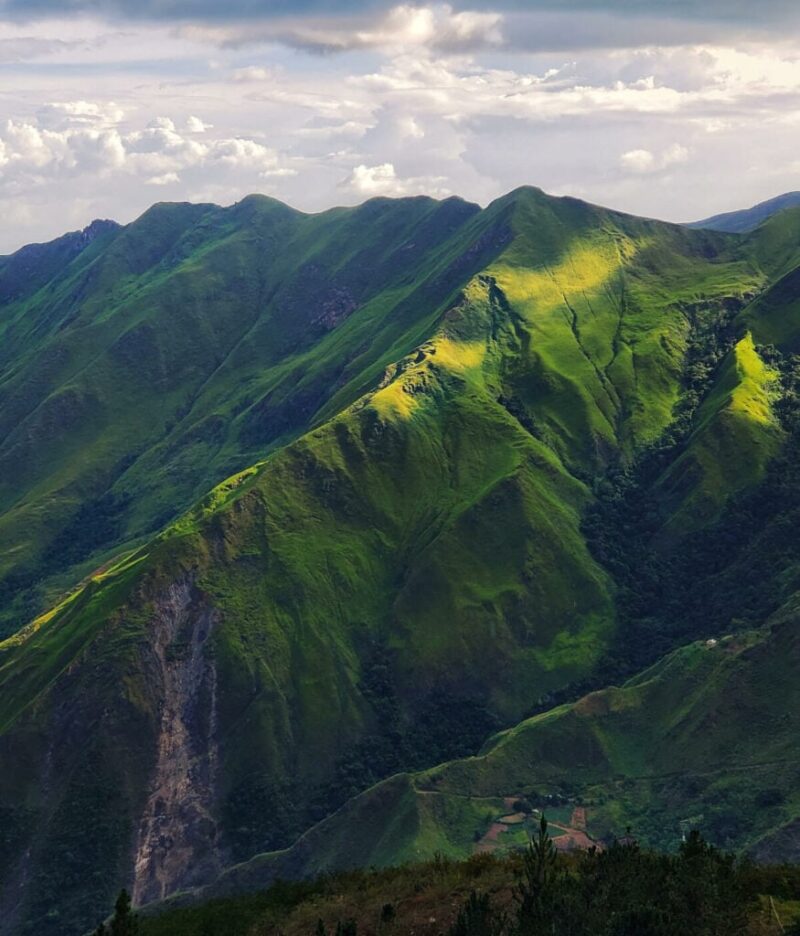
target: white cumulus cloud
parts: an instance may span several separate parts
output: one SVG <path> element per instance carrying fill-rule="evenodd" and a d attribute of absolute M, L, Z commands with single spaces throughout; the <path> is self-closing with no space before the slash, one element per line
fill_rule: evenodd
<path fill-rule="evenodd" d="M 385 196 L 396 197 L 417 194 L 425 194 L 437 197 L 449 195 L 450 191 L 444 184 L 446 180 L 442 177 L 422 176 L 399 177 L 393 164 L 388 162 L 372 166 L 360 164 L 353 169 L 343 185 L 364 197 Z"/>
<path fill-rule="evenodd" d="M 245 172 L 261 178 L 295 173 L 276 150 L 260 142 L 244 137 L 227 137 L 199 140 L 195 136 L 211 129 L 211 125 L 190 117 L 186 121 L 186 132 L 180 131 L 169 116 L 156 116 L 143 128 L 124 132 L 121 128 L 97 129 L 93 120 L 69 119 L 64 129 L 49 129 L 49 125 L 63 123 L 52 119 L 53 107 L 44 110 L 43 122 L 7 121 L 0 135 L 0 185 L 13 183 L 16 190 L 26 185 L 35 186 L 66 177 L 94 174 L 102 176 L 118 172 L 141 178 L 148 185 L 164 185 L 178 183 L 184 170 Z M 79 102 L 80 106 L 59 105 L 57 113 L 95 117 L 105 113 L 102 108 Z"/>
<path fill-rule="evenodd" d="M 201 134 L 213 128 L 213 125 L 207 123 L 195 115 L 189 115 L 186 119 L 185 125 L 188 132 L 195 134 Z"/>
<path fill-rule="evenodd" d="M 621 154 L 620 161 L 623 168 L 635 173 L 644 174 L 662 171 L 673 165 L 687 162 L 690 155 L 688 148 L 678 143 L 674 143 L 657 154 L 647 149 L 634 149 Z"/>

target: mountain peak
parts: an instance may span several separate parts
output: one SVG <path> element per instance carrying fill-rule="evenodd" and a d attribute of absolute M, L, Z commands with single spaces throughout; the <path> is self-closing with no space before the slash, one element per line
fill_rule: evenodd
<path fill-rule="evenodd" d="M 78 233 L 82 244 L 85 247 L 99 236 L 119 229 L 123 226 L 111 219 L 95 219 Z"/>

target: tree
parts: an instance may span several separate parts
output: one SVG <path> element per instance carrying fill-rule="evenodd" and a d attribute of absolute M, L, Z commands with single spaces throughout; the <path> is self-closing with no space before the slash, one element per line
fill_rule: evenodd
<path fill-rule="evenodd" d="M 686 930 L 695 925 L 697 932 L 703 932 L 703 925 L 711 933 L 734 933 L 745 932 L 750 911 L 755 904 L 756 895 L 733 855 L 719 851 L 703 839 L 699 832 L 693 830 L 681 846 L 674 870 L 675 880 L 681 896 L 681 906 L 673 913 L 676 919 L 683 913 Z"/>
<path fill-rule="evenodd" d="M 109 936 L 136 936 L 139 929 L 137 915 L 132 912 L 132 904 L 131 897 L 125 889 L 121 889 L 116 901 L 114 915 L 110 923 L 109 931 Z"/>
<path fill-rule="evenodd" d="M 461 909 L 455 922 L 448 932 L 448 936 L 501 936 L 505 929 L 505 916 L 496 912 L 493 908 L 488 894 L 478 894 L 473 890 L 470 894 L 469 898 Z"/>
<path fill-rule="evenodd" d="M 516 889 L 515 896 L 517 903 L 517 918 L 515 932 L 519 936 L 539 936 L 539 934 L 552 934 L 561 876 L 557 864 L 557 851 L 549 836 L 546 817 L 542 815 L 538 834 L 536 838 L 532 839 L 524 855 L 521 879 Z"/>

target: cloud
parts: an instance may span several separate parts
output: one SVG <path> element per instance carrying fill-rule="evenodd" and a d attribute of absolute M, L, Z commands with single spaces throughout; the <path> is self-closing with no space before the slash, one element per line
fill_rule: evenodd
<path fill-rule="evenodd" d="M 155 200 L 154 196 L 225 203 L 259 190 L 311 211 L 376 195 L 458 194 L 483 203 L 524 182 L 646 214 L 678 219 L 725 209 L 797 186 L 794 167 L 800 137 L 800 41 L 789 27 L 770 37 L 755 22 L 744 40 L 745 6 L 732 3 L 729 21 L 689 12 L 687 0 L 669 23 L 655 12 L 665 5 L 597 3 L 575 15 L 574 7 L 553 3 L 406 2 L 304 6 L 253 1 L 249 13 L 238 0 L 210 5 L 192 20 L 178 18 L 179 0 L 160 8 L 141 0 L 152 21 L 124 21 L 125 0 L 119 0 L 112 24 L 96 17 L 0 23 L 0 51 L 37 57 L 3 66 L 4 95 L 0 95 L 0 203 L 5 219 L 0 250 L 84 224 L 96 215 L 128 220 Z M 680 186 L 668 184 L 679 167 Z"/>
<path fill-rule="evenodd" d="M 421 177 L 399 178 L 393 164 L 388 162 L 379 165 L 369 166 L 362 164 L 355 167 L 343 185 L 363 197 L 388 196 L 396 197 L 417 194 L 424 194 L 441 197 L 451 194 L 449 189 L 444 186 L 445 179 L 441 177 Z"/>
<path fill-rule="evenodd" d="M 201 134 L 213 128 L 213 125 L 205 122 L 195 115 L 189 115 L 186 119 L 185 124 L 187 131 L 194 134 Z"/>
<path fill-rule="evenodd" d="M 265 82 L 275 77 L 273 70 L 258 66 L 249 66 L 236 69 L 233 73 L 233 77 L 234 81 L 243 83 L 250 82 Z"/>
<path fill-rule="evenodd" d="M 382 18 L 373 23 L 357 26 L 332 20 L 306 25 L 301 23 L 279 30 L 275 36 L 285 44 L 306 50 L 327 52 L 374 48 L 425 47 L 453 52 L 502 45 L 503 39 L 501 27 L 503 16 L 496 12 L 454 11 L 453 7 L 447 4 L 428 7 L 403 4 L 393 8 Z"/>
<path fill-rule="evenodd" d="M 121 138 L 115 130 L 101 130 L 82 128 L 77 130 L 55 131 L 24 122 L 7 121 L 1 135 L 3 159 L 0 169 L 0 186 L 11 182 L 18 184 L 26 178 L 36 180 L 44 175 L 67 177 L 79 173 L 89 172 L 93 173 L 118 168 L 124 163 L 125 154 Z"/>
<path fill-rule="evenodd" d="M 621 154 L 620 161 L 623 168 L 631 172 L 639 174 L 647 174 L 662 171 L 674 165 L 688 162 L 690 154 L 689 149 L 678 143 L 674 143 L 658 154 L 654 154 L 651 150 L 644 149 L 634 149 Z"/>
<path fill-rule="evenodd" d="M 180 178 L 178 174 L 174 172 L 170 172 L 159 176 L 154 176 L 146 180 L 145 184 L 156 186 L 163 186 L 172 184 L 176 184 L 180 182 Z"/>
<path fill-rule="evenodd" d="M 731 45 L 761 37 L 781 40 L 800 26 L 800 9 L 794 0 L 763 0 L 756 6 L 740 0 L 678 0 L 669 4 L 658 0 L 494 0 L 489 4 L 471 0 L 458 0 L 400 3 L 396 0 L 228 0 L 224 4 L 214 0 L 0 0 L 0 22 L 35 23 L 89 17 L 118 25 L 145 23 L 178 26 L 184 36 L 220 47 L 275 43 L 315 53 L 367 50 L 402 44 L 409 48 L 421 44 L 444 51 L 462 51 L 496 47 L 529 52 L 633 48 L 686 45 L 727 41 Z M 34 56 L 40 53 L 31 43 L 8 47 L 7 56 Z"/>
<path fill-rule="evenodd" d="M 254 23 L 193 23 L 182 28 L 183 35 L 224 48 L 234 48 L 263 43 L 278 43 L 307 52 L 327 54 L 362 50 L 425 47 L 441 51 L 458 52 L 501 46 L 504 41 L 502 29 L 503 16 L 500 12 L 457 11 L 449 4 L 441 3 L 425 6 L 403 3 L 369 16 L 311 17 L 296 16 L 261 20 Z M 240 69 L 239 80 L 260 79 L 261 68 Z"/>
<path fill-rule="evenodd" d="M 656 159 L 654 155 L 651 151 L 644 149 L 634 149 L 621 154 L 620 161 L 623 167 L 633 172 L 642 173 L 653 171 L 656 165 Z"/>
<path fill-rule="evenodd" d="M 239 169 L 243 168 L 254 169 L 264 176 L 277 173 L 284 174 L 292 171 L 280 165 L 280 158 L 276 151 L 251 139 L 231 138 L 215 140 L 203 153 L 203 161 L 207 164 L 217 164 L 232 169 Z"/>
<path fill-rule="evenodd" d="M 337 138 L 349 138 L 353 139 L 362 137 L 369 130 L 371 125 L 365 122 L 355 120 L 339 121 L 327 119 L 310 121 L 308 125 L 296 131 L 296 136 L 304 140 L 313 139 L 327 141 Z"/>
<path fill-rule="evenodd" d="M 642 149 L 635 149 L 623 153 L 620 157 L 620 163 L 624 168 L 637 173 L 644 173 L 652 171 L 655 167 L 656 163 L 656 159 L 654 155 L 650 150 Z"/>
<path fill-rule="evenodd" d="M 420 140 L 424 138 L 425 132 L 423 128 L 415 117 L 411 115 L 403 115 L 398 118 L 396 122 L 399 133 L 402 137 L 414 140 Z"/>
<path fill-rule="evenodd" d="M 135 19 L 143 18 L 172 21 L 189 19 L 226 20 L 283 17 L 288 15 L 311 16 L 323 14 L 348 15 L 385 10 L 392 5 L 386 0 L 229 0 L 224 5 L 215 0 L 67 0 L 0 0 L 0 13 L 8 17 L 30 18 L 64 14 L 66 5 L 72 14 L 83 12 Z M 575 12 L 599 11 L 636 17 L 653 13 L 657 6 L 655 0 L 495 0 L 493 7 L 506 11 L 526 10 L 549 11 L 559 9 Z M 683 3 L 671 5 L 670 14 L 688 20 L 706 20 L 751 21 L 756 18 L 751 4 L 730 0 L 689 0 Z M 794 11 L 794 0 L 761 0 L 756 17 L 777 21 Z M 475 0 L 459 0 L 453 4 L 460 10 L 474 10 Z"/>
<path fill-rule="evenodd" d="M 80 48 L 85 45 L 82 40 L 69 42 L 62 39 L 29 35 L 20 35 L 0 38 L 0 64 L 20 63 L 46 57 Z"/>
<path fill-rule="evenodd" d="M 183 171 L 194 169 L 256 173 L 258 177 L 283 176 L 295 173 L 276 150 L 252 139 L 241 137 L 223 137 L 200 142 L 192 137 L 212 128 L 195 117 L 188 117 L 186 133 L 179 131 L 174 121 L 166 116 L 155 116 L 144 128 L 125 132 L 121 128 L 107 126 L 110 114 L 123 115 L 120 110 L 84 101 L 76 101 L 44 106 L 39 112 L 40 122 L 34 123 L 9 120 L 0 134 L 0 191 L 4 185 L 35 185 L 44 181 L 90 174 L 107 175 L 116 171 L 142 178 L 147 185 L 177 184 Z"/>
<path fill-rule="evenodd" d="M 62 130 L 72 127 L 83 127 L 106 128 L 115 126 L 124 118 L 124 111 L 112 102 L 99 103 L 82 100 L 59 102 L 48 102 L 38 109 L 36 115 L 38 125 L 53 130 Z"/>
<path fill-rule="evenodd" d="M 363 164 L 355 167 L 345 184 L 360 194 L 368 196 L 397 194 L 400 186 L 393 163 L 385 163 L 380 165 L 369 167 Z"/>

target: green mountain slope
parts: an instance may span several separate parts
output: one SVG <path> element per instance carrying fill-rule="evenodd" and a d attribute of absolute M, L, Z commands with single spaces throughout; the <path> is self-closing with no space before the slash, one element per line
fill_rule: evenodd
<path fill-rule="evenodd" d="M 354 211 L 304 217 L 269 199 L 253 197 L 230 209 L 185 205 L 157 205 L 134 224 L 98 238 L 47 281 L 14 292 L 0 314 L 0 403 L 0 590 L 7 630 L 24 623 L 83 571 L 91 571 L 109 552 L 151 535 L 214 484 L 263 455 L 273 445 L 356 398 L 387 366 L 417 344 L 460 284 L 499 250 L 508 236 L 502 216 L 476 220 L 477 208 L 454 199 L 440 204 L 426 199 L 372 202 Z M 17 254 L 5 263 L 7 272 L 22 265 Z"/>
<path fill-rule="evenodd" d="M 793 373 L 787 342 L 759 335 L 760 307 L 797 260 L 791 227 L 742 239 L 643 220 L 524 188 L 482 210 L 459 201 L 384 200 L 308 217 L 266 199 L 250 198 L 232 208 L 158 205 L 132 226 L 98 237 L 43 285 L 3 306 L 0 526 L 8 622 L 85 575 L 80 584 L 0 645 L 0 747 L 15 771 L 2 773 L 0 913 L 10 932 L 77 933 L 126 881 L 140 903 L 213 880 L 228 865 L 280 848 L 383 777 L 475 753 L 487 737 L 562 696 L 645 662 L 706 630 L 680 603 L 680 556 L 704 557 L 704 532 L 730 521 L 747 492 L 771 490 L 770 466 L 792 435 L 784 413 Z M 406 778 L 400 812 L 392 796 L 359 855 L 384 860 L 417 853 L 417 837 L 398 847 L 393 837 L 418 810 L 417 788 Z M 481 805 L 461 796 L 417 823 L 427 843 L 473 836 Z M 659 588 L 673 593 L 674 621 L 655 612 Z M 791 551 L 780 572 L 771 601 L 790 587 Z M 324 867 L 324 852 L 314 844 L 308 868 Z M 353 847 L 351 827 L 331 848 Z M 694 580 L 693 588 L 714 597 L 707 580 Z"/>
<path fill-rule="evenodd" d="M 197 897 L 219 896 L 255 889 L 273 881 L 359 866 L 381 867 L 443 855 L 461 859 L 473 853 L 492 824 L 512 810 L 511 801 L 538 805 L 556 822 L 564 823 L 576 803 L 585 807 L 587 832 L 599 841 L 632 826 L 641 843 L 666 850 L 674 848 L 688 828 L 699 826 L 721 845 L 747 849 L 760 860 L 797 860 L 797 818 L 800 801 L 797 780 L 798 687 L 796 678 L 800 649 L 796 599 L 760 630 L 726 637 L 716 643 L 698 642 L 676 651 L 619 688 L 605 689 L 527 720 L 490 740 L 478 756 L 455 761 L 415 775 L 399 774 L 368 791 L 309 832 L 286 852 L 260 856 L 230 869 Z M 498 852 L 520 846 L 536 824 L 533 816 L 521 824 L 514 816 L 491 842 Z"/>

